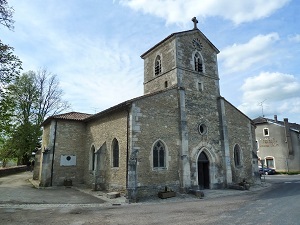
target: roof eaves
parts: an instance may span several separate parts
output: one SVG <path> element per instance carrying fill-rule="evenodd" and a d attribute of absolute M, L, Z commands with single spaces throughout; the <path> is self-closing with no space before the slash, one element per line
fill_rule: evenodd
<path fill-rule="evenodd" d="M 169 88 L 155 92 L 140 96 L 123 102 L 117 105 L 111 107 L 107 109 L 93 115 L 92 116 L 85 119 L 84 122 L 88 122 L 95 119 L 99 118 L 108 114 L 108 113 L 112 113 L 117 111 L 119 110 L 126 109 L 135 101 L 137 101 L 154 95 L 168 91 L 168 90 L 177 88 L 177 86 L 175 85 Z"/>
<path fill-rule="evenodd" d="M 189 30 L 178 32 L 176 32 L 171 34 L 155 45 L 148 50 L 140 56 L 143 60 L 145 56 L 154 49 L 163 43 L 167 40 L 178 35 L 185 34 L 183 33 L 195 32 L 195 31 L 200 33 L 206 40 L 214 49 L 218 54 L 220 52 L 212 43 L 199 29 L 191 29 L 193 30 Z"/>

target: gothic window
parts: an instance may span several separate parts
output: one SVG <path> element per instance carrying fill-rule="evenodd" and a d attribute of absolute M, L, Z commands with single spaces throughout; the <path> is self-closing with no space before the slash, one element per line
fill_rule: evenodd
<path fill-rule="evenodd" d="M 203 72 L 202 58 L 201 57 L 199 53 L 197 52 L 194 57 L 194 65 L 195 71 L 199 72 Z"/>
<path fill-rule="evenodd" d="M 237 143 L 234 147 L 234 158 L 235 166 L 237 167 L 241 166 L 241 152 L 240 148 L 238 144 Z"/>
<path fill-rule="evenodd" d="M 158 55 L 155 60 L 155 75 L 157 75 L 161 74 L 161 57 Z"/>
<path fill-rule="evenodd" d="M 113 167 L 119 167 L 119 144 L 117 140 L 118 139 L 114 139 L 112 143 L 112 147 L 113 157 L 112 156 L 113 163 Z"/>
<path fill-rule="evenodd" d="M 153 149 L 153 166 L 154 168 L 158 168 L 165 167 L 165 155 L 166 153 L 164 144 L 160 141 L 157 141 L 154 146 Z"/>
<path fill-rule="evenodd" d="M 89 170 L 93 170 L 91 171 L 95 170 L 95 148 L 93 145 L 90 150 L 89 159 Z"/>

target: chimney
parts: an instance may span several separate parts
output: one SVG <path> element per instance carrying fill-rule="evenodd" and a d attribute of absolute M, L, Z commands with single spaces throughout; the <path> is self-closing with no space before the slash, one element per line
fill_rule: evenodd
<path fill-rule="evenodd" d="M 274 115 L 274 118 L 275 122 L 278 122 L 277 115 Z"/>

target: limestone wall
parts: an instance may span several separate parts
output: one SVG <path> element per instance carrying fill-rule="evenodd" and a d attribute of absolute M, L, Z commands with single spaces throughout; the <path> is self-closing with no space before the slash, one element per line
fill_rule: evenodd
<path fill-rule="evenodd" d="M 176 64 L 175 59 L 176 61 L 175 42 L 174 38 L 171 38 L 165 42 L 158 47 L 149 52 L 144 60 L 144 94 L 145 94 L 165 89 L 165 81 L 167 81 L 169 87 L 177 83 L 176 71 L 174 71 Z M 161 57 L 161 63 L 162 65 L 161 70 L 161 74 L 155 76 L 155 60 L 158 55 Z"/>
<path fill-rule="evenodd" d="M 137 177 L 138 197 L 155 194 L 160 190 L 164 190 L 165 185 L 166 186 L 178 191 L 179 185 L 179 161 L 179 148 L 180 144 L 179 127 L 178 102 L 177 89 L 172 89 L 165 92 L 136 101 L 132 107 L 132 128 L 131 133 L 132 141 L 129 148 L 133 151 L 137 150 Z M 154 143 L 159 140 L 162 141 L 165 146 L 166 152 L 166 168 L 153 168 L 153 157 L 152 152 Z"/>
<path fill-rule="evenodd" d="M 225 100 L 225 112 L 227 121 L 228 131 L 228 135 L 229 147 L 231 159 L 232 179 L 233 183 L 237 183 L 242 181 L 244 179 L 249 182 L 253 180 L 253 173 L 252 164 L 256 163 L 253 159 L 253 152 L 255 152 L 255 141 L 254 126 L 248 118 L 229 103 Z M 235 166 L 234 159 L 234 147 L 237 143 L 240 147 L 241 153 L 241 166 Z"/>
<path fill-rule="evenodd" d="M 84 152 L 84 164 L 85 184 L 92 185 L 95 181 L 95 172 L 89 169 L 90 158 L 89 154 L 93 145 L 96 151 L 101 151 L 101 155 L 99 155 L 99 163 L 103 164 L 99 167 L 99 171 L 101 167 L 101 174 L 96 175 L 97 182 L 101 183 L 101 188 L 110 191 L 117 190 L 121 191 L 125 191 L 126 187 L 127 154 L 127 121 L 128 113 L 125 109 L 120 111 L 111 113 L 99 118 L 89 122 L 87 125 L 87 137 Z M 119 167 L 113 167 L 112 160 L 112 142 L 115 137 L 118 141 L 119 145 Z"/>
<path fill-rule="evenodd" d="M 74 183 L 83 183 L 84 158 L 81 156 L 84 155 L 85 131 L 85 124 L 82 122 L 76 121 L 58 120 L 57 123 L 55 139 L 55 145 L 53 149 L 54 153 L 53 176 L 52 185 L 63 185 L 65 179 L 70 179 Z M 75 160 L 75 165 L 68 165 L 68 160 L 66 160 L 66 156 L 70 156 L 72 161 Z M 52 153 L 47 153 L 52 155 Z M 66 163 L 62 162 L 66 161 Z"/>

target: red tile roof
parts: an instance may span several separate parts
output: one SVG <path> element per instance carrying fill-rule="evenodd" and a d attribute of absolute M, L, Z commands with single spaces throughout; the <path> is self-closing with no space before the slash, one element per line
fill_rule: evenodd
<path fill-rule="evenodd" d="M 70 112 L 68 113 L 60 114 L 51 116 L 46 119 L 43 123 L 42 125 L 44 125 L 51 121 L 53 119 L 69 120 L 82 121 L 87 118 L 93 115 L 91 114 L 76 112 Z"/>

